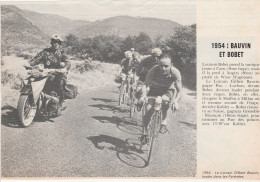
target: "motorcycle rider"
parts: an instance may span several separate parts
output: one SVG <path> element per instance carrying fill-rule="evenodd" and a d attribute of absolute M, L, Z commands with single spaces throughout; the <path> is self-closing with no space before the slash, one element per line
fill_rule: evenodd
<path fill-rule="evenodd" d="M 153 67 L 149 72 L 146 78 L 145 83 L 148 92 L 146 96 L 161 96 L 162 100 L 162 121 L 160 131 L 160 133 L 166 133 L 168 130 L 166 126 L 169 118 L 167 118 L 167 113 L 169 109 L 169 103 L 173 100 L 175 110 L 178 110 L 179 106 L 179 102 L 181 98 L 182 94 L 182 86 L 181 75 L 178 69 L 173 66 L 172 65 L 170 57 L 165 56 L 160 59 L 159 64 Z M 145 114 L 144 119 L 143 134 L 141 138 L 141 141 L 144 145 L 147 141 L 147 133 L 148 135 L 147 127 L 151 119 L 152 114 L 154 110 L 153 109 L 153 105 L 156 104 L 151 101 L 153 100 L 148 100 L 146 116 Z"/>
<path fill-rule="evenodd" d="M 54 89 L 57 93 L 60 99 L 59 103 L 61 107 L 63 102 L 65 98 L 65 87 L 67 80 L 67 73 L 64 71 L 68 71 L 71 67 L 71 64 L 64 53 L 64 52 L 61 48 L 61 44 L 63 41 L 60 35 L 56 34 L 51 37 L 51 47 L 45 49 L 36 55 L 33 59 L 29 61 L 30 66 L 34 67 L 38 65 L 43 65 L 45 70 L 46 69 L 64 69 L 62 70 L 66 73 L 57 73 L 54 78 L 50 79 L 48 79 L 46 83 L 46 87 L 50 89 Z"/>

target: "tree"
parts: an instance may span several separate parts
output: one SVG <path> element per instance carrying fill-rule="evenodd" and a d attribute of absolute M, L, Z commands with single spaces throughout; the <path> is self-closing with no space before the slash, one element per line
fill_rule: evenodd
<path fill-rule="evenodd" d="M 175 66 L 180 70 L 183 75 L 183 82 L 185 86 L 192 89 L 196 89 L 196 26 L 195 24 L 190 26 L 181 27 L 177 30 L 173 36 L 166 40 L 162 46 L 168 46 L 171 50 L 167 53 L 171 56 L 174 66 Z"/>
<path fill-rule="evenodd" d="M 136 38 L 136 36 L 130 36 L 126 37 L 123 41 L 123 44 L 121 48 L 124 52 L 131 49 L 131 48 L 135 48 L 136 42 L 135 44 Z"/>
<path fill-rule="evenodd" d="M 78 39 L 79 38 L 72 34 L 68 34 L 70 35 L 66 36 L 65 45 L 68 46 L 74 46 L 78 44 L 79 43 Z"/>
<path fill-rule="evenodd" d="M 150 54 L 150 52 L 153 46 L 153 42 L 152 41 L 148 35 L 142 32 L 136 37 L 135 43 L 136 47 L 136 50 L 141 54 Z"/>

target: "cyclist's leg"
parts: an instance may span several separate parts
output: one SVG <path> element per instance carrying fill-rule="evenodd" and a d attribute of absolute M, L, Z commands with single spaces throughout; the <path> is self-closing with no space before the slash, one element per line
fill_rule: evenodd
<path fill-rule="evenodd" d="M 149 98 L 147 105 L 146 106 L 147 111 L 143 119 L 143 135 L 147 135 L 148 134 L 147 127 L 151 120 L 152 115 L 154 111 L 154 107 L 153 109 L 154 104 L 154 100 L 150 100 Z"/>
<path fill-rule="evenodd" d="M 123 72 L 121 72 L 120 76 L 121 82 L 121 86 L 125 83 L 126 79 L 126 74 Z"/>
<path fill-rule="evenodd" d="M 144 83 L 140 81 L 139 80 L 136 84 L 136 93 L 135 97 L 139 100 L 141 98 L 142 94 L 142 87 Z"/>
<path fill-rule="evenodd" d="M 148 126 L 151 121 L 153 113 L 154 113 L 154 100 L 148 100 L 148 102 L 146 106 L 147 111 L 144 117 L 143 118 L 143 132 L 141 138 L 141 142 L 143 145 L 147 143 L 148 141 Z"/>
<path fill-rule="evenodd" d="M 163 98 L 162 107 L 162 121 L 161 126 L 162 124 L 161 131 L 159 132 L 164 133 L 168 131 L 166 126 L 167 126 L 168 119 L 167 117 L 169 110 L 170 105 L 169 105 L 173 96 L 174 96 L 174 90 L 168 90 L 164 95 L 163 93 L 162 100 Z"/>
<path fill-rule="evenodd" d="M 131 79 L 128 75 L 126 81 L 127 86 L 126 89 L 126 93 L 129 94 L 130 88 L 130 83 Z"/>
<path fill-rule="evenodd" d="M 138 81 L 136 91 L 136 97 L 138 101 L 137 102 L 137 110 L 140 111 L 143 105 L 144 100 L 146 95 L 146 88 L 145 84 L 141 81 Z"/>

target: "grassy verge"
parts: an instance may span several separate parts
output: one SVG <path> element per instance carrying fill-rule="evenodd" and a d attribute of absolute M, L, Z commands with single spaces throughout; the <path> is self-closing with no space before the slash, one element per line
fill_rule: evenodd
<path fill-rule="evenodd" d="M 69 82 L 78 86 L 80 90 L 90 89 L 106 85 L 107 84 L 113 84 L 114 82 L 115 73 L 117 72 L 119 66 L 114 64 L 106 63 L 101 63 L 97 61 L 73 61 L 72 63 L 72 67 L 68 76 L 68 80 Z"/>

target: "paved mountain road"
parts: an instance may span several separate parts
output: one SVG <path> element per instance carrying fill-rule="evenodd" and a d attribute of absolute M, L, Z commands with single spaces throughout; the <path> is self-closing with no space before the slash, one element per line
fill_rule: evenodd
<path fill-rule="evenodd" d="M 15 109 L 11 107 L 2 108 L 1 147 L 1 153 L 2 177 L 190 177 L 196 175 L 196 125 L 182 118 L 177 114 L 174 118 L 173 122 L 169 124 L 170 134 L 160 135 L 154 147 L 151 162 L 148 167 L 143 167 L 147 158 L 145 148 L 140 149 L 139 139 L 141 132 L 140 122 L 136 122 L 129 118 L 128 107 L 124 106 L 119 107 L 117 101 L 118 96 L 117 87 L 112 85 L 100 88 L 81 92 L 76 99 L 65 101 L 66 109 L 61 116 L 56 118 L 51 121 L 35 121 L 29 128 L 20 128 L 17 124 L 18 122 Z M 193 102 L 196 102 L 192 96 L 187 95 L 184 99 L 189 99 Z M 134 118 L 140 119 L 140 115 L 137 113 Z"/>

